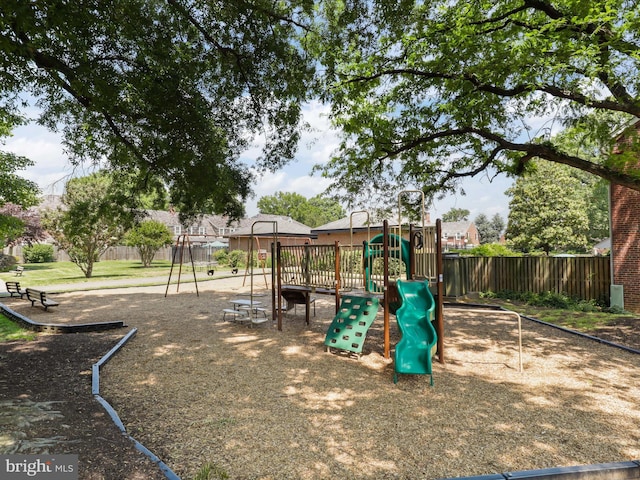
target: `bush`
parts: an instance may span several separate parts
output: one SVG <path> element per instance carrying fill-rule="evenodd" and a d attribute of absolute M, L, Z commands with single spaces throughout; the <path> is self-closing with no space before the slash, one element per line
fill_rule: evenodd
<path fill-rule="evenodd" d="M 247 253 L 242 250 L 234 250 L 229 253 L 228 266 L 232 268 L 238 268 L 246 265 L 246 261 Z"/>
<path fill-rule="evenodd" d="M 1 253 L 0 254 L 0 271 L 7 271 L 12 269 L 16 265 L 17 261 L 15 257 Z"/>
<path fill-rule="evenodd" d="M 555 309 L 573 310 L 583 312 L 595 312 L 603 310 L 594 299 L 589 301 L 572 298 L 564 294 L 548 292 L 541 293 L 525 292 L 516 292 L 509 290 L 503 290 L 499 292 L 494 292 L 490 291 L 481 293 L 479 297 L 489 299 L 498 299 L 521 302 L 527 305 L 538 307 L 545 307 Z"/>
<path fill-rule="evenodd" d="M 521 256 L 521 255 L 511 250 L 505 246 L 501 244 L 495 243 L 489 243 L 480 245 L 468 250 L 462 251 L 461 250 L 461 254 L 473 256 L 487 257 L 504 256 Z"/>
<path fill-rule="evenodd" d="M 47 263 L 55 261 L 54 253 L 54 249 L 52 245 L 46 244 L 35 244 L 31 246 L 25 246 L 23 249 L 23 258 L 25 263 Z"/>
<path fill-rule="evenodd" d="M 229 259 L 229 254 L 227 250 L 225 249 L 221 249 L 219 250 L 218 250 L 212 254 L 213 259 L 220 265 L 223 266 L 228 265 Z"/>

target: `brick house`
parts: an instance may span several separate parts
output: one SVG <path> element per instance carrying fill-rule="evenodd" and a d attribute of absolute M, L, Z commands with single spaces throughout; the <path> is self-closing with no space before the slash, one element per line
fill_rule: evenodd
<path fill-rule="evenodd" d="M 611 277 L 612 288 L 622 287 L 624 307 L 628 311 L 640 312 L 640 192 L 622 186 L 611 182 L 610 187 L 610 219 L 611 241 Z M 617 139 L 618 147 L 614 150 L 614 154 L 621 153 L 628 134 L 623 132 Z M 630 127 L 640 132 L 640 120 Z"/>

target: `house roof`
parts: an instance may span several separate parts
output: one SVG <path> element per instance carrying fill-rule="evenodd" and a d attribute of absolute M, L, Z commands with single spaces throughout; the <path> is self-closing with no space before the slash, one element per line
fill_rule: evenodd
<path fill-rule="evenodd" d="M 468 221 L 460 221 L 458 222 L 442 222 L 442 230 L 443 234 L 454 234 L 459 233 L 463 234 L 467 232 L 473 223 L 474 222 Z"/>
<path fill-rule="evenodd" d="M 363 215 L 355 215 L 351 217 L 345 217 L 335 221 L 316 227 L 311 230 L 314 233 L 324 233 L 342 231 L 349 231 L 352 229 L 360 231 L 370 228 L 375 229 L 382 229 L 383 223 L 382 221 L 372 221 L 370 222 L 366 215 L 362 214 Z M 395 220 L 388 220 L 390 226 L 397 226 L 397 219 Z"/>
<path fill-rule="evenodd" d="M 367 215 L 354 215 L 352 219 L 348 216 L 340 219 L 312 229 L 312 233 L 321 234 L 332 232 L 348 231 L 352 228 L 356 231 L 361 231 L 367 228 Z M 442 222 L 442 229 L 443 233 L 466 233 L 474 222 L 468 221 L 462 221 L 460 222 Z M 382 221 L 377 222 L 372 222 L 368 227 L 374 229 L 382 229 Z M 397 218 L 393 220 L 388 220 L 389 226 L 393 226 L 397 227 Z M 426 226 L 433 226 L 432 224 Z"/>
<path fill-rule="evenodd" d="M 271 236 L 273 233 L 273 222 L 276 222 L 278 235 L 283 236 L 311 237 L 311 228 L 303 224 L 292 219 L 291 217 L 278 215 L 259 214 L 241 221 L 241 226 L 231 233 L 224 236 L 233 237 L 238 237 L 254 235 L 265 236 Z"/>

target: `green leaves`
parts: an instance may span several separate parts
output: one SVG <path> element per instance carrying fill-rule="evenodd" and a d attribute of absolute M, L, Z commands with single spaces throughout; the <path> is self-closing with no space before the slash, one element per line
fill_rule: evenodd
<path fill-rule="evenodd" d="M 453 2 L 434 0 L 408 3 L 391 13 L 382 0 L 346 4 L 325 28 L 324 58 L 331 58 L 333 68 L 327 71 L 328 97 L 335 102 L 332 113 L 335 124 L 345 130 L 339 153 L 323 169 L 325 176 L 336 179 L 336 188 L 349 200 L 369 194 L 363 172 L 368 172 L 382 196 L 397 183 L 409 184 L 429 192 L 444 192 L 456 188 L 460 179 L 488 169 L 498 173 L 520 172 L 527 160 L 537 157 L 578 168 L 640 190 L 640 184 L 633 172 L 639 168 L 628 158 L 623 168 L 594 163 L 593 157 L 572 156 L 548 142 L 558 125 L 579 123 L 594 111 L 620 112 L 628 120 L 640 116 L 639 30 L 631 31 L 630 25 L 638 26 L 638 10 L 630 2 L 607 0 L 555 4 L 524 0 Z M 593 143 L 612 124 L 602 117 L 589 120 L 593 128 L 584 131 Z"/>
<path fill-rule="evenodd" d="M 0 88 L 2 95 L 29 90 L 38 96 L 45 113 L 39 121 L 52 128 L 61 128 L 73 162 L 106 160 L 111 169 L 134 170 L 142 181 L 155 176 L 169 188 L 170 201 L 186 217 L 210 211 L 236 217 L 243 215 L 243 202 L 251 192 L 252 174 L 238 159 L 257 134 L 267 136 L 266 146 L 256 162 L 265 169 L 277 168 L 293 157 L 300 130 L 300 103 L 306 100 L 315 67 L 300 46 L 300 38 L 309 27 L 314 5 L 309 0 L 226 2 L 211 0 L 116 0 L 108 2 L 5 1 L 0 8 Z"/>

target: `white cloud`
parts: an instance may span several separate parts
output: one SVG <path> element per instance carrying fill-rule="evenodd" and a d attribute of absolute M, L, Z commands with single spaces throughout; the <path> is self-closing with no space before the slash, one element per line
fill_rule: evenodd
<path fill-rule="evenodd" d="M 310 175 L 313 165 L 326 163 L 339 146 L 339 134 L 330 127 L 328 116 L 329 108 L 317 102 L 312 102 L 304 107 L 304 120 L 311 125 L 312 131 L 304 133 L 295 159 L 280 171 L 259 177 L 254 186 L 255 197 L 247 201 L 246 210 L 249 215 L 257 214 L 257 201 L 260 197 L 274 194 L 278 191 L 294 192 L 310 198 L 325 191 L 331 183 L 330 179 Z M 0 148 L 34 160 L 35 165 L 19 173 L 38 184 L 45 193 L 61 193 L 67 178 L 74 173 L 74 168 L 70 164 L 63 149 L 60 136 L 36 125 L 28 125 L 16 129 L 13 135 Z M 492 217 L 496 212 L 506 219 L 508 214 L 508 198 L 504 196 L 504 192 L 511 184 L 511 180 L 504 176 L 494 179 L 491 183 L 485 175 L 474 179 L 467 179 L 463 183 L 467 196 L 453 195 L 435 202 L 430 209 L 433 218 L 440 217 L 452 208 L 465 208 L 471 211 L 471 220 L 481 213 Z M 264 140 L 257 137 L 254 144 L 242 157 L 249 166 L 260 153 Z"/>

